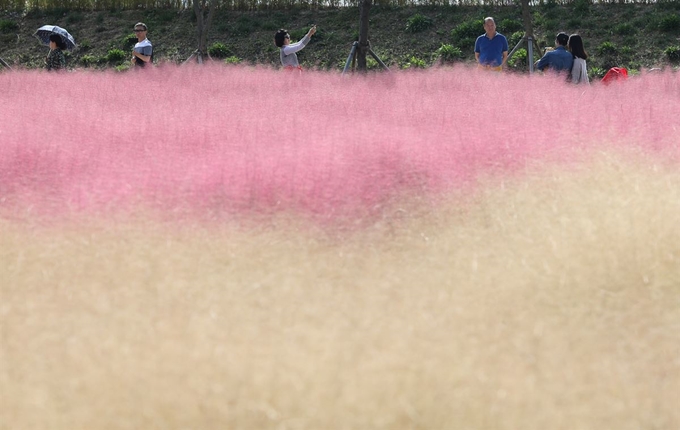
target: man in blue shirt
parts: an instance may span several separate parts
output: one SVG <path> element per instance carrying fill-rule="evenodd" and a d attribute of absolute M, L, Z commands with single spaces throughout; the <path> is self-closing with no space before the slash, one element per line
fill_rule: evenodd
<path fill-rule="evenodd" d="M 505 64 L 508 56 L 508 43 L 506 37 L 496 31 L 496 25 L 493 17 L 487 17 L 484 21 L 485 34 L 478 37 L 475 44 L 475 57 L 480 67 L 493 70 L 500 71 Z"/>
<path fill-rule="evenodd" d="M 573 54 L 566 49 L 569 37 L 566 33 L 560 32 L 556 37 L 555 42 L 556 48 L 546 53 L 541 59 L 536 62 L 536 68 L 542 71 L 547 68 L 554 72 L 564 72 L 568 73 L 571 71 L 573 63 Z"/>

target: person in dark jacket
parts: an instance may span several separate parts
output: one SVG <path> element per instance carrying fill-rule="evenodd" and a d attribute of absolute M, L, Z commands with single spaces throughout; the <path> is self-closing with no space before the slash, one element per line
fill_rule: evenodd
<path fill-rule="evenodd" d="M 66 49 L 66 45 L 60 35 L 54 34 L 49 35 L 49 43 L 50 51 L 47 56 L 45 61 L 46 67 L 48 71 L 65 69 L 66 64 L 65 57 L 62 50 Z"/>

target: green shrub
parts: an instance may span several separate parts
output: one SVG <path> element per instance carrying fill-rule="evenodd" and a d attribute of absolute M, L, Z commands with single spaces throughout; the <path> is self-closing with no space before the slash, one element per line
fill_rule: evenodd
<path fill-rule="evenodd" d="M 588 70 L 588 74 L 590 79 L 594 78 L 601 79 L 606 73 L 608 69 L 606 69 L 599 67 L 594 67 L 589 67 Z"/>
<path fill-rule="evenodd" d="M 512 33 L 525 30 L 524 29 L 523 23 L 517 20 L 511 19 L 503 19 L 498 26 L 499 31 L 506 33 Z"/>
<path fill-rule="evenodd" d="M 658 0 L 656 6 L 658 9 L 663 10 L 680 10 L 680 3 L 675 0 Z"/>
<path fill-rule="evenodd" d="M 622 60 L 627 61 L 633 58 L 636 52 L 636 50 L 632 47 L 628 46 L 624 46 L 620 49 L 619 54 Z"/>
<path fill-rule="evenodd" d="M 664 53 L 671 63 L 676 63 L 680 62 L 680 46 L 668 46 L 664 51 Z"/>
<path fill-rule="evenodd" d="M 573 11 L 578 14 L 582 16 L 587 15 L 590 10 L 590 1 L 592 0 L 574 0 L 573 5 Z"/>
<path fill-rule="evenodd" d="M 613 56 L 617 55 L 619 51 L 615 44 L 611 42 L 607 41 L 605 42 L 604 42 L 599 46 L 597 50 L 600 56 Z"/>
<path fill-rule="evenodd" d="M 519 31 L 512 34 L 508 37 L 508 42 L 510 49 L 512 49 L 521 41 L 524 36 L 524 32 L 523 31 Z"/>
<path fill-rule="evenodd" d="M 80 62 L 86 67 L 88 67 L 97 63 L 98 63 L 98 58 L 92 55 L 84 55 L 80 58 Z"/>
<path fill-rule="evenodd" d="M 267 31 L 271 31 L 276 32 L 280 27 L 276 21 L 270 20 L 266 20 L 262 22 L 260 26 L 261 30 Z"/>
<path fill-rule="evenodd" d="M 131 50 L 138 41 L 138 40 L 137 36 L 133 33 L 131 33 L 123 37 L 121 42 L 124 49 Z"/>
<path fill-rule="evenodd" d="M 14 31 L 18 30 L 19 26 L 15 21 L 9 20 L 0 20 L 0 32 L 5 33 L 13 32 Z"/>
<path fill-rule="evenodd" d="M 635 27 L 629 23 L 623 23 L 618 25 L 617 25 L 613 28 L 613 32 L 616 34 L 621 35 L 632 35 L 636 33 L 637 31 Z"/>
<path fill-rule="evenodd" d="M 238 64 L 242 61 L 239 57 L 235 56 L 230 56 L 226 58 L 225 57 L 224 62 L 227 64 Z"/>
<path fill-rule="evenodd" d="M 407 31 L 413 33 L 421 32 L 430 28 L 433 24 L 432 19 L 420 14 L 416 14 L 407 19 L 406 28 Z"/>
<path fill-rule="evenodd" d="M 461 49 L 452 45 L 448 44 L 442 44 L 440 48 L 436 51 L 436 55 L 439 57 L 442 62 L 453 62 L 463 57 Z"/>
<path fill-rule="evenodd" d="M 379 69 L 380 66 L 374 58 L 370 56 L 368 56 L 366 60 L 366 64 L 367 70 L 375 70 Z"/>
<path fill-rule="evenodd" d="M 169 8 L 171 9 L 157 9 L 153 11 L 152 18 L 154 23 L 159 24 L 172 24 L 179 14 L 176 9 Z"/>
<path fill-rule="evenodd" d="M 224 44 L 219 42 L 217 42 L 208 47 L 208 53 L 211 57 L 218 58 L 225 58 L 229 57 L 232 53 L 230 49 Z"/>
<path fill-rule="evenodd" d="M 82 21 L 83 19 L 83 14 L 79 12 L 71 12 L 67 14 L 66 20 L 67 24 L 74 24 Z"/>
<path fill-rule="evenodd" d="M 405 69 L 412 68 L 426 68 L 427 64 L 425 61 L 414 56 L 411 56 L 407 63 L 402 67 Z"/>
<path fill-rule="evenodd" d="M 244 35 L 251 33 L 255 29 L 259 28 L 260 21 L 253 17 L 244 14 L 238 17 L 232 29 L 231 29 L 233 34 Z M 292 31 L 291 34 L 292 37 Z"/>
<path fill-rule="evenodd" d="M 106 60 L 111 63 L 116 63 L 121 62 L 125 60 L 127 56 L 126 52 L 120 49 L 112 49 L 110 50 L 109 50 L 106 56 Z"/>
<path fill-rule="evenodd" d="M 582 19 L 579 17 L 571 17 L 567 22 L 567 27 L 572 29 L 576 29 L 581 28 L 582 23 Z"/>
<path fill-rule="evenodd" d="M 528 66 L 527 60 L 528 54 L 526 49 L 520 47 L 513 55 L 508 62 L 508 66 L 515 68 L 524 68 Z"/>
<path fill-rule="evenodd" d="M 680 16 L 675 14 L 668 14 L 661 19 L 659 23 L 659 29 L 664 32 L 675 32 L 680 31 Z"/>
<path fill-rule="evenodd" d="M 289 30 L 289 33 L 291 37 L 291 42 L 299 41 L 300 40 L 306 35 L 309 30 L 309 28 L 301 28 L 299 29 Z M 357 41 L 358 39 L 358 31 L 357 33 Z"/>
<path fill-rule="evenodd" d="M 561 28 L 560 19 L 554 18 L 552 19 L 546 19 L 545 23 L 544 24 L 545 31 L 550 34 L 556 34 Z M 554 37 L 553 35 L 553 39 L 554 41 Z"/>
<path fill-rule="evenodd" d="M 636 47 L 639 41 L 637 37 L 632 35 L 627 35 L 629 36 L 624 36 L 622 40 L 622 45 L 627 46 Z"/>
<path fill-rule="evenodd" d="M 475 39 L 485 31 L 483 27 L 484 23 L 483 19 L 476 19 L 463 22 L 457 26 L 452 30 L 451 34 L 454 39 L 466 39 L 473 38 Z"/>
<path fill-rule="evenodd" d="M 89 40 L 83 40 L 78 46 L 80 51 L 88 51 L 90 48 L 91 50 L 91 44 Z"/>

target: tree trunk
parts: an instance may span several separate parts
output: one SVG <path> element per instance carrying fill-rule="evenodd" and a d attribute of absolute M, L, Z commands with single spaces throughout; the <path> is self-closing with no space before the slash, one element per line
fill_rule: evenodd
<path fill-rule="evenodd" d="M 525 33 L 527 37 L 533 37 L 533 27 L 531 13 L 530 9 L 529 0 L 521 0 L 522 12 L 522 17 L 525 29 Z"/>
<path fill-rule="evenodd" d="M 531 11 L 529 3 L 529 0 L 521 0 L 522 12 L 522 17 L 524 25 L 525 31 L 525 37 L 531 38 L 533 44 L 536 50 L 536 55 L 540 56 L 541 55 L 537 40 L 534 35 L 533 31 L 533 27 Z"/>
<path fill-rule="evenodd" d="M 199 63 L 202 63 L 202 57 L 207 55 L 207 38 L 213 19 L 215 8 L 214 0 L 193 0 L 193 8 L 197 22 L 197 27 L 198 59 Z M 206 6 L 208 10 L 207 19 L 205 16 Z"/>
<path fill-rule="evenodd" d="M 368 35 L 369 29 L 369 13 L 371 5 L 371 0 L 361 0 L 360 5 L 360 20 L 359 41 L 359 45 L 357 48 L 357 67 L 359 71 L 365 72 L 367 69 L 366 57 L 369 49 Z"/>

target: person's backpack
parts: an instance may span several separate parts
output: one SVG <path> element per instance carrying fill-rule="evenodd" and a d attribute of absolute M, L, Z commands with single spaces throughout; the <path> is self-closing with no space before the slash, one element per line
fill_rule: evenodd
<path fill-rule="evenodd" d="M 601 81 L 602 83 L 607 85 L 614 81 L 622 81 L 628 78 L 628 73 L 626 68 L 612 67 L 607 72 L 604 76 Z"/>

